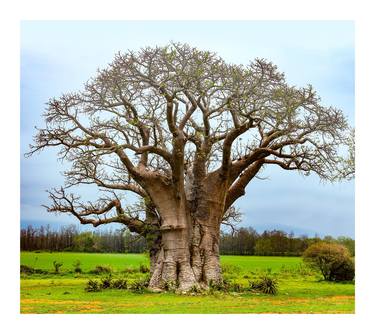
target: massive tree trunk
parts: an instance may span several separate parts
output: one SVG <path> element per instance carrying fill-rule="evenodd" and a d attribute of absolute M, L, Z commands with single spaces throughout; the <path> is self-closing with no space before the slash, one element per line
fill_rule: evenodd
<path fill-rule="evenodd" d="M 161 238 L 158 251 L 152 250 L 153 254 L 150 258 L 151 276 L 149 287 L 155 290 L 161 290 L 173 287 L 183 291 L 188 291 L 194 286 L 201 288 L 206 288 L 210 282 L 221 283 L 221 273 L 219 255 L 219 225 L 215 228 L 195 222 L 192 229 L 176 228 L 162 229 Z"/>
<path fill-rule="evenodd" d="M 157 205 L 162 221 L 160 230 L 161 234 L 160 241 L 157 246 L 158 250 L 154 249 L 151 258 L 151 269 L 150 289 L 157 290 L 174 287 L 181 291 L 188 291 L 193 287 L 206 288 L 211 283 L 220 283 L 222 280 L 219 253 L 220 224 L 222 220 L 225 198 L 225 186 L 206 181 L 204 186 L 200 188 L 200 196 L 194 196 L 194 202 L 186 201 L 182 198 L 176 198 L 169 196 L 166 190 L 158 196 Z"/>
<path fill-rule="evenodd" d="M 183 291 L 189 290 L 194 286 L 201 288 L 206 288 L 212 282 L 217 283 L 221 283 L 221 272 L 219 254 L 219 239 L 220 227 L 218 214 L 213 210 L 208 211 L 212 213 L 206 220 L 198 219 L 194 217 L 187 216 L 184 220 L 185 224 L 179 225 L 162 223 L 160 238 L 154 242 L 153 247 L 150 251 L 151 271 L 150 288 L 155 290 L 166 289 L 173 287 Z M 181 222 L 181 217 L 176 217 L 175 212 L 171 212 L 169 218 L 174 222 Z"/>

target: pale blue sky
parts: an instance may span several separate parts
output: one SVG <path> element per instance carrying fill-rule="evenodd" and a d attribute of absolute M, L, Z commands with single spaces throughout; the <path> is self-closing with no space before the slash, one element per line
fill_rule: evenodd
<path fill-rule="evenodd" d="M 214 51 L 230 63 L 247 63 L 255 57 L 262 57 L 272 61 L 284 72 L 289 83 L 297 85 L 312 84 L 321 96 L 323 105 L 333 105 L 342 109 L 354 126 L 354 24 L 349 21 L 132 21 L 125 22 L 118 21 L 24 21 L 21 25 L 21 221 L 23 225 L 30 223 L 74 223 L 74 218 L 62 215 L 56 216 L 46 213 L 41 204 L 48 202 L 45 190 L 63 183 L 60 173 L 64 168 L 56 159 L 56 151 L 48 150 L 29 159 L 23 157 L 34 133 L 34 126 L 42 125 L 41 113 L 48 98 L 65 92 L 78 90 L 89 77 L 95 75 L 96 68 L 106 66 L 118 51 L 134 50 L 143 46 L 164 45 L 171 41 L 188 43 L 199 48 Z M 264 228 L 282 228 L 300 233 L 354 236 L 354 181 L 335 184 L 322 184 L 316 176 L 305 177 L 276 168 L 269 168 L 262 174 L 270 180 L 256 180 L 248 186 L 247 194 L 237 203 L 244 214 L 242 226 L 250 225 L 260 230 Z M 83 193 L 89 197 L 94 196 L 92 190 L 84 189 Z"/>

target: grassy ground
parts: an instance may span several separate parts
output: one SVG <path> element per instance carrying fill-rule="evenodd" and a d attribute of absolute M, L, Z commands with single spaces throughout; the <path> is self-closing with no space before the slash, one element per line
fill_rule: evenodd
<path fill-rule="evenodd" d="M 89 279 L 99 279 L 104 276 L 89 273 L 97 265 L 111 266 L 115 278 L 125 278 L 130 282 L 146 276 L 137 270 L 140 264 L 147 264 L 147 257 L 139 254 L 102 254 L 68 253 L 45 253 L 21 252 L 21 264 L 49 271 L 43 274 L 21 275 L 21 313 L 354 313 L 354 283 L 331 283 L 322 281 L 320 276 L 306 269 L 302 264 L 300 258 L 290 257 L 222 256 L 224 276 L 227 280 L 248 286 L 248 280 L 254 280 L 265 274 L 278 279 L 279 292 L 274 296 L 256 293 L 225 293 L 215 292 L 205 295 L 176 295 L 172 293 L 137 293 L 126 290 L 106 290 L 99 292 L 87 292 L 83 289 Z M 82 274 L 73 274 L 73 262 L 81 261 Z M 53 274 L 53 264 L 55 260 L 63 263 L 59 274 Z M 133 268 L 130 272 L 122 272 L 127 268 Z"/>

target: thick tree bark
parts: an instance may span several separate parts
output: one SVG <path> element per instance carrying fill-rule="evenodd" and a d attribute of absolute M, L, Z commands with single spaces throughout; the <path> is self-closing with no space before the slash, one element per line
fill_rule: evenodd
<path fill-rule="evenodd" d="M 219 228 L 212 228 L 207 225 L 199 225 L 197 222 L 191 232 L 185 229 L 176 229 L 162 230 L 162 236 L 158 251 L 153 250 L 152 256 L 150 256 L 151 279 L 150 280 L 149 288 L 155 290 L 163 290 L 170 287 L 174 287 L 181 291 L 188 291 L 194 286 L 201 288 L 206 288 L 212 282 L 218 283 L 221 282 L 221 272 L 219 254 Z"/>
<path fill-rule="evenodd" d="M 219 253 L 219 244 L 220 224 L 222 219 L 225 202 L 225 185 L 218 177 L 211 180 L 205 180 L 204 186 L 200 188 L 200 196 L 194 196 L 194 204 L 191 200 L 190 203 L 182 198 L 178 199 L 169 197 L 167 190 L 155 200 L 162 220 L 159 249 L 151 256 L 151 269 L 150 289 L 157 290 L 163 290 L 172 286 L 181 291 L 188 291 L 193 287 L 206 288 L 211 283 L 220 283 L 222 280 Z"/>
<path fill-rule="evenodd" d="M 222 279 L 221 276 L 220 260 L 219 255 L 219 228 L 213 226 L 196 223 L 195 228 L 195 233 L 192 245 L 192 267 L 195 275 L 202 288 L 210 284 L 210 282 L 216 283 L 220 283 Z"/>

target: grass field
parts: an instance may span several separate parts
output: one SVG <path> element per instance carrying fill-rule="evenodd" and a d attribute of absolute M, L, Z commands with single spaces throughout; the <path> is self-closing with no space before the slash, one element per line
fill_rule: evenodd
<path fill-rule="evenodd" d="M 29 252 L 21 252 L 21 264 L 48 271 L 42 274 L 21 274 L 21 313 L 354 313 L 354 293 L 355 287 L 353 283 L 334 283 L 322 281 L 320 275 L 312 272 L 304 267 L 300 258 L 294 257 L 222 256 L 224 276 L 227 280 L 246 286 L 249 280 L 254 280 L 266 274 L 278 280 L 278 292 L 275 296 L 252 292 L 236 293 L 227 293 L 215 292 L 203 295 L 178 295 L 171 293 L 137 293 L 127 290 L 115 290 L 111 289 L 98 292 L 87 292 L 83 289 L 89 279 L 99 279 L 104 276 L 90 273 L 98 264 L 112 267 L 112 277 L 125 278 L 130 282 L 146 276 L 137 270 L 141 264 L 148 264 L 147 256 L 140 254 L 43 253 Z M 81 263 L 82 274 L 73 273 L 73 265 L 78 259 Z M 55 260 L 63 263 L 59 274 L 53 273 L 53 264 Z M 132 268 L 133 271 L 124 272 L 125 268 Z"/>

